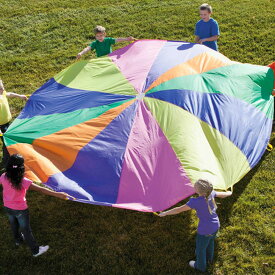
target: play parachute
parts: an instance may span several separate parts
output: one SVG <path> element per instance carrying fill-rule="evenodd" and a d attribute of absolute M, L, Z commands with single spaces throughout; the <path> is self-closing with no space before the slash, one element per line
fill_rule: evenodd
<path fill-rule="evenodd" d="M 52 189 L 66 192 L 81 202 L 106 205 L 143 211 L 162 211 L 194 193 L 193 183 L 200 178 L 211 181 L 215 188 L 224 190 L 234 185 L 259 161 L 265 150 L 271 133 L 273 114 L 273 100 L 272 93 L 274 78 L 273 70 L 268 67 L 234 62 L 212 49 L 196 44 L 176 41 L 142 40 L 135 42 L 104 57 L 75 63 L 58 74 L 33 93 L 19 117 L 13 122 L 4 136 L 5 142 L 10 153 L 21 153 L 25 158 L 28 177 L 41 182 Z"/>

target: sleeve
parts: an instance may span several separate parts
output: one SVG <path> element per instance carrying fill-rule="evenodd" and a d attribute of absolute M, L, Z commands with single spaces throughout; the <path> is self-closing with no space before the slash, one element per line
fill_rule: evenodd
<path fill-rule="evenodd" d="M 94 40 L 89 46 L 93 49 L 97 48 L 96 47 L 96 42 Z"/>
<path fill-rule="evenodd" d="M 110 36 L 109 41 L 109 42 L 112 46 L 113 45 L 116 43 L 116 39 L 115 38 L 111 38 Z"/>
<path fill-rule="evenodd" d="M 214 198 L 215 198 L 217 194 L 215 190 L 213 190 L 211 195 L 213 199 Z"/>
<path fill-rule="evenodd" d="M 216 35 L 220 35 L 218 23 L 215 21 L 213 21 L 212 28 L 211 27 L 212 36 Z"/>
<path fill-rule="evenodd" d="M 29 189 L 30 185 L 32 184 L 32 180 L 31 180 L 27 178 L 23 178 L 22 185 L 25 189 Z"/>
<path fill-rule="evenodd" d="M 1 186 L 2 182 L 4 174 L 3 173 L 0 177 L 0 184 Z"/>
<path fill-rule="evenodd" d="M 185 204 L 188 206 L 193 209 L 197 208 L 195 206 L 195 198 L 190 198 L 190 200 Z"/>

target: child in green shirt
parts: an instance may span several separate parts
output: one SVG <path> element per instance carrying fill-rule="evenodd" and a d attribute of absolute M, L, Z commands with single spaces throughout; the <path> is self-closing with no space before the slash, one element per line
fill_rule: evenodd
<path fill-rule="evenodd" d="M 16 93 L 10 93 L 12 92 L 7 93 L 5 90 L 2 80 L 0 78 L 0 136 L 3 144 L 2 149 L 3 147 L 3 160 L 4 166 L 7 162 L 9 156 L 3 140 L 2 134 L 4 134 L 8 128 L 10 122 L 12 118 L 8 102 L 7 97 L 15 97 L 20 98 L 27 101 L 27 97 L 24 95 L 20 95 Z"/>
<path fill-rule="evenodd" d="M 92 49 L 94 49 L 96 52 L 97 57 L 103 56 L 108 54 L 112 52 L 112 48 L 111 46 L 118 42 L 136 40 L 132 37 L 122 38 L 116 38 L 106 37 L 106 35 L 105 28 L 101 26 L 96 26 L 95 30 L 94 28 L 95 38 L 96 40 L 92 42 L 89 46 L 84 49 L 79 53 L 78 54 L 76 58 L 80 59 L 82 55 L 86 53 Z"/>

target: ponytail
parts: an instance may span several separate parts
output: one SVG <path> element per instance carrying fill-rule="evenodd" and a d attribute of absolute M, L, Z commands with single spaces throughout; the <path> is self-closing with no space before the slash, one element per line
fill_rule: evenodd
<path fill-rule="evenodd" d="M 210 206 L 209 201 L 209 197 L 210 196 L 206 197 L 205 198 L 208 208 L 208 210 L 211 215 L 213 214 L 213 212 Z M 217 210 L 217 206 L 214 198 L 211 199 L 211 200 L 215 210 L 216 208 Z"/>
<path fill-rule="evenodd" d="M 21 190 L 21 184 L 24 176 L 25 170 L 24 163 L 24 159 L 21 155 L 17 154 L 13 154 L 9 159 L 6 168 L 6 177 L 10 182 L 13 188 L 17 190 Z"/>

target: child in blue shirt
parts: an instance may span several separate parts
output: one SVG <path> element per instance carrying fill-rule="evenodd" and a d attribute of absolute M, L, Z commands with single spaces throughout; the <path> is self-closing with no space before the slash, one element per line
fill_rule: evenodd
<path fill-rule="evenodd" d="M 176 214 L 193 209 L 196 210 L 196 213 L 199 219 L 199 223 L 197 232 L 196 243 L 196 261 L 190 261 L 189 264 L 191 267 L 199 270 L 205 273 L 207 266 L 207 262 L 213 262 L 214 252 L 214 241 L 220 225 L 219 219 L 216 213 L 217 206 L 214 198 L 217 197 L 224 198 L 230 196 L 233 192 L 214 192 L 212 184 L 205 180 L 199 179 L 194 185 L 195 190 L 199 197 L 195 198 L 191 198 L 185 205 L 160 213 L 159 216 L 163 217 L 167 215 L 172 215 Z"/>
<path fill-rule="evenodd" d="M 219 29 L 219 27 L 217 21 L 212 18 L 211 17 L 212 12 L 212 8 L 210 5 L 206 4 L 202 4 L 199 9 L 200 10 L 200 14 L 201 20 L 200 20 L 196 23 L 195 30 L 195 42 L 198 43 L 202 44 L 214 50 L 218 51 L 218 49 L 217 40 L 220 34 Z"/>
<path fill-rule="evenodd" d="M 135 39 L 133 37 L 121 38 L 116 38 L 106 37 L 106 32 L 104 27 L 100 26 L 96 26 L 94 30 L 95 36 L 95 41 L 92 42 L 89 46 L 84 49 L 79 53 L 78 54 L 76 58 L 80 59 L 82 55 L 88 52 L 92 49 L 96 51 L 96 56 L 98 57 L 106 55 L 112 52 L 112 45 L 113 45 L 118 42 L 127 41 L 131 41 Z"/>

